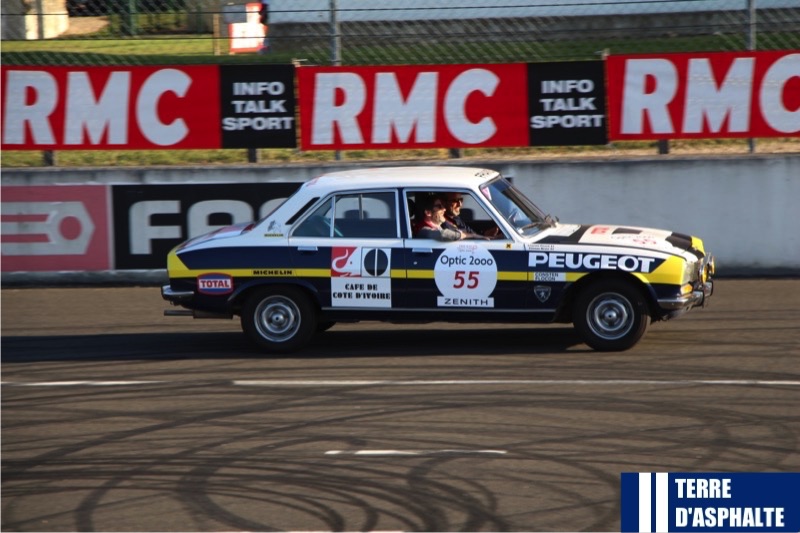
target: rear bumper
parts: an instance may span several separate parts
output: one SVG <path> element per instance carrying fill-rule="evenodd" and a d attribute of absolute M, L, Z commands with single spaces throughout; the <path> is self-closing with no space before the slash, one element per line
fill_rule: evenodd
<path fill-rule="evenodd" d="M 163 299 L 170 302 L 175 305 L 182 305 L 191 302 L 194 296 L 194 291 L 176 291 L 172 289 L 170 285 L 164 285 L 161 289 L 161 294 Z"/>

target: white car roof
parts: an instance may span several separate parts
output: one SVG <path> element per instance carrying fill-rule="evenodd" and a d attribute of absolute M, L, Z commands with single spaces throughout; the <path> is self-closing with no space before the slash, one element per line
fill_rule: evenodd
<path fill-rule="evenodd" d="M 480 168 L 445 166 L 418 166 L 416 167 L 392 167 L 360 169 L 336 172 L 324 174 L 304 185 L 304 188 L 317 190 L 321 193 L 354 188 L 408 187 L 431 187 L 435 188 L 466 187 L 471 188 L 497 176 L 497 171 Z"/>

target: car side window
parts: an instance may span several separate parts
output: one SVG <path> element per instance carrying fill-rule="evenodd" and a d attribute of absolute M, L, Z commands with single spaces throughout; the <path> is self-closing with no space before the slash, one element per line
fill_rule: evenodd
<path fill-rule="evenodd" d="M 333 228 L 332 219 L 332 200 L 327 200 L 311 213 L 294 231 L 293 236 L 302 237 L 331 237 Z"/>
<path fill-rule="evenodd" d="M 335 198 L 334 221 L 335 235 L 344 238 L 396 238 L 398 233 L 395 194 L 391 192 L 372 192 L 340 195 Z"/>

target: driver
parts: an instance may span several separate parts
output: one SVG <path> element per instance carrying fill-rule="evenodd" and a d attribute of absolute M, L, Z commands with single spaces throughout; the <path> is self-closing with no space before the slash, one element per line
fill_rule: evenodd
<path fill-rule="evenodd" d="M 456 229 L 464 233 L 473 234 L 478 233 L 468 225 L 460 216 L 463 203 L 463 194 L 455 192 L 448 192 L 443 194 L 445 210 L 445 222 L 443 227 L 447 228 Z M 491 238 L 497 237 L 500 229 L 495 226 L 484 231 L 483 236 Z"/>

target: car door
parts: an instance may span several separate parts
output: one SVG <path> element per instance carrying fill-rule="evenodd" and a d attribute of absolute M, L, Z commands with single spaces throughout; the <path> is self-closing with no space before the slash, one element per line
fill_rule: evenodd
<path fill-rule="evenodd" d="M 390 309 L 394 306 L 405 274 L 403 262 L 403 241 L 400 237 L 400 227 L 398 215 L 398 193 L 394 189 L 339 193 L 327 197 L 311 210 L 310 214 L 298 222 L 289 239 L 294 264 L 299 274 L 309 281 L 318 292 L 322 308 L 338 310 L 367 310 Z"/>
<path fill-rule="evenodd" d="M 405 240 L 405 260 L 407 280 L 403 303 L 406 308 L 424 311 L 488 312 L 524 309 L 526 301 L 527 275 L 527 252 L 502 229 L 495 239 L 467 239 L 455 241 L 442 241 L 412 237 Z M 483 229 L 487 227 L 487 222 L 497 222 L 489 213 L 473 193 L 466 191 L 459 191 L 464 197 L 464 204 L 473 213 L 467 222 Z M 421 205 L 420 197 L 431 191 L 407 190 L 405 194 L 409 205 Z M 409 232 L 413 227 L 413 222 L 409 226 Z"/>

